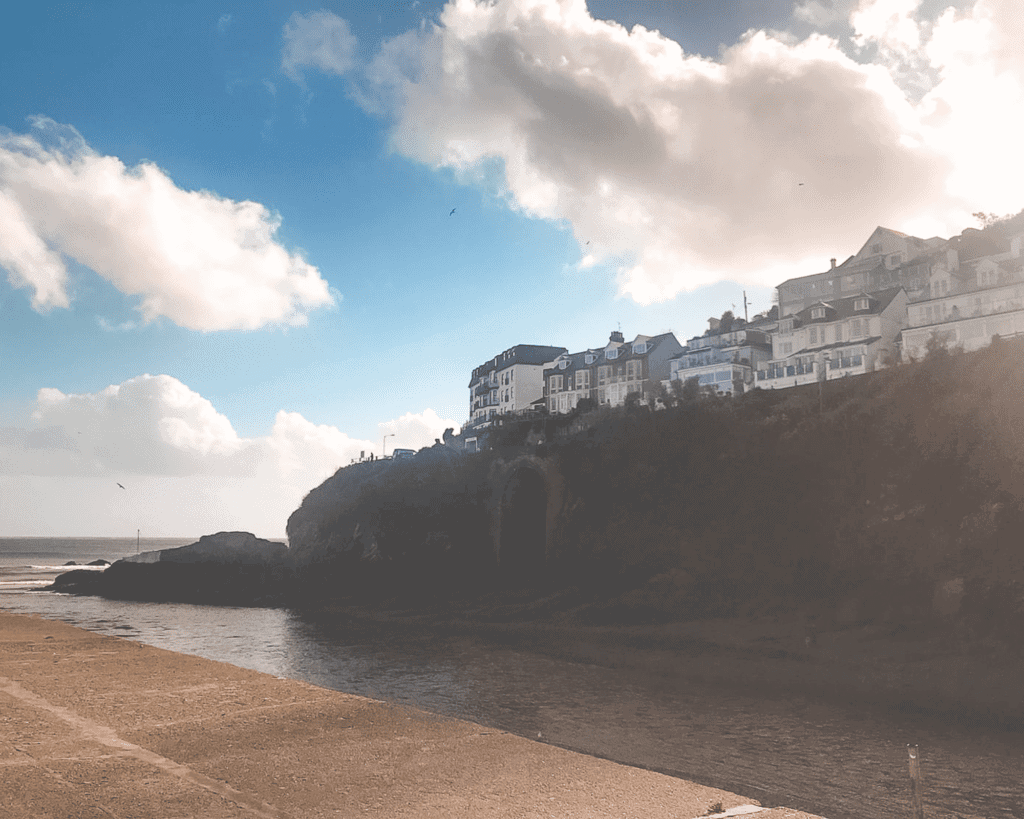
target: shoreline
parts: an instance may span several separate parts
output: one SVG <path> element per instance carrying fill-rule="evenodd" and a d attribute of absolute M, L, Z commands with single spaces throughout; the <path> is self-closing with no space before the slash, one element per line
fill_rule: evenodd
<path fill-rule="evenodd" d="M 497 817 L 541 815 L 686 819 L 754 803 L 751 799 L 670 776 L 580 754 L 460 720 L 447 718 L 91 632 L 54 621 L 0 611 L 0 694 L 11 729 L 0 745 L 0 763 L 6 768 L 0 798 L 12 819 L 89 812 L 148 817 L 190 816 L 302 818 L 329 814 L 392 817 Z M 771 807 L 751 814 L 766 819 L 815 819 L 811 814 Z"/>
<path fill-rule="evenodd" d="M 45 590 L 118 599 L 287 608 L 314 622 L 355 632 L 404 633 L 426 636 L 468 636 L 570 661 L 634 669 L 668 679 L 682 677 L 705 684 L 755 687 L 776 696 L 810 696 L 842 704 L 861 702 L 963 723 L 1017 732 L 1024 731 L 1024 704 L 1019 695 L 1019 683 L 1024 677 L 1024 657 L 1017 648 L 992 637 L 978 639 L 952 619 L 927 614 L 909 618 L 846 621 L 791 601 L 784 613 L 626 624 L 632 617 L 628 609 L 607 616 L 600 601 L 584 601 L 575 589 L 492 591 L 453 600 L 396 600 L 373 602 L 349 597 L 298 602 L 293 588 L 274 588 L 256 571 L 250 584 L 237 569 L 200 573 L 172 564 L 159 576 L 148 577 L 146 565 L 121 567 L 123 576 L 106 590 L 102 586 L 108 572 L 68 572 Z M 157 580 L 167 581 L 169 572 L 175 575 L 156 598 L 151 593 Z M 218 581 L 225 572 L 236 581 L 235 589 L 225 589 Z"/>

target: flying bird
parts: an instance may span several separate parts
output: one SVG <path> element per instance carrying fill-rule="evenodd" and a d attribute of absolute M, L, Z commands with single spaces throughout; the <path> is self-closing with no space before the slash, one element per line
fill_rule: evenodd
<path fill-rule="evenodd" d="M 125 487 L 121 484 L 118 481 L 117 484 L 120 488 L 125 489 Z"/>
<path fill-rule="evenodd" d="M 797 184 L 799 185 L 797 186 L 804 186 L 805 183 L 801 182 Z"/>
<path fill-rule="evenodd" d="M 453 207 L 449 214 L 449 216 L 454 215 L 455 211 L 456 213 L 456 208 Z"/>

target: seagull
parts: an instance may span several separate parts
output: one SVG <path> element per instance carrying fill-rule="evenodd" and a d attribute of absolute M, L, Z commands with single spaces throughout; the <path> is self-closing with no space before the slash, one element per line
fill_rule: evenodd
<path fill-rule="evenodd" d="M 456 208 L 453 207 L 449 214 L 449 216 L 454 215 L 455 211 L 456 213 Z"/>
<path fill-rule="evenodd" d="M 120 488 L 125 489 L 125 487 L 121 484 L 118 481 L 117 484 Z"/>

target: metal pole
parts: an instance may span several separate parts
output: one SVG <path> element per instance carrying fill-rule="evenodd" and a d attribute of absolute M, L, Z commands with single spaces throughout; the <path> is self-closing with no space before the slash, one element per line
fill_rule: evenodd
<path fill-rule="evenodd" d="M 914 819 L 924 819 L 923 798 L 923 788 L 920 768 L 919 753 L 918 745 L 907 745 L 911 783 L 911 794 Z"/>

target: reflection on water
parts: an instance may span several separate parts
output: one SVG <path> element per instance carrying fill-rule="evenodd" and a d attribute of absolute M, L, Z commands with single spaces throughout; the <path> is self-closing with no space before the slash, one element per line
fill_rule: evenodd
<path fill-rule="evenodd" d="M 631 672 L 561 661 L 464 638 L 398 639 L 364 644 L 280 610 L 118 602 L 44 594 L 0 594 L 2 608 L 37 613 L 97 631 L 356 694 L 419 707 L 628 763 L 673 773 L 768 803 L 784 804 L 836 819 L 910 815 L 906 743 L 920 744 L 926 784 L 926 815 L 931 819 L 978 817 L 1024 817 L 1024 738 L 1018 735 L 946 727 L 914 717 L 895 717 L 879 710 L 826 705 L 803 698 L 779 700 Z"/>

